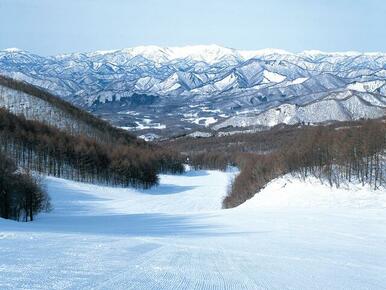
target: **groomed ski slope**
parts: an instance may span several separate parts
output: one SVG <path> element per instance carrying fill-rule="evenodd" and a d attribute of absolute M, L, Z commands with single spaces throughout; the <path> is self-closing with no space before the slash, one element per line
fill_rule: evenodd
<path fill-rule="evenodd" d="M 226 192 L 229 180 L 236 173 L 211 171 L 191 171 L 181 176 L 161 175 L 161 185 L 157 188 L 144 191 L 90 185 L 53 178 L 46 178 L 45 182 L 54 207 L 53 212 L 41 214 L 33 223 L 19 223 L 0 219 L 0 289 L 256 289 L 386 289 L 386 191 L 375 191 L 357 186 L 346 189 L 333 190 L 315 180 L 300 181 L 288 176 L 273 181 L 258 195 L 236 209 L 220 210 L 221 201 Z"/>

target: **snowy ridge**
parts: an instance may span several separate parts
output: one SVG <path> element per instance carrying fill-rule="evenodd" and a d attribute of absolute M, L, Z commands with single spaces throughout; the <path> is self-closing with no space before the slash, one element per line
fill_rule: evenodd
<path fill-rule="evenodd" d="M 276 49 L 267 49 L 252 51 L 237 50 L 216 45 L 199 45 L 197 46 L 175 47 L 143 46 L 118 50 L 68 54 L 49 57 L 43 57 L 16 49 L 0 51 L 0 73 L 37 85 L 97 114 L 102 114 L 116 125 L 122 127 L 133 127 L 147 118 L 151 118 L 157 123 L 166 124 L 165 130 L 198 130 L 207 123 L 184 118 L 185 114 L 195 115 L 197 119 L 204 118 L 217 121 L 209 126 L 221 126 L 222 122 L 230 126 L 269 124 L 278 124 L 275 120 L 258 119 L 259 114 L 268 110 L 288 106 L 308 107 L 309 114 L 302 114 L 295 110 L 291 120 L 298 122 L 320 122 L 332 120 L 349 120 L 361 118 L 376 118 L 385 113 L 386 83 L 386 53 L 336 52 L 307 51 L 300 53 L 292 53 Z M 348 97 L 358 104 L 356 109 L 344 113 L 344 100 Z M 323 106 L 322 112 L 336 112 L 325 117 L 318 109 Z M 126 111 L 136 111 L 138 115 L 128 115 Z M 325 99 L 335 99 L 335 102 L 326 102 Z M 245 120 L 233 121 L 244 116 Z M 365 102 L 356 102 L 359 98 Z M 211 109 L 211 113 L 202 109 Z M 280 116 L 277 120 L 286 119 Z"/>
<path fill-rule="evenodd" d="M 245 127 L 256 126 L 271 127 L 280 124 L 286 124 L 291 125 L 304 122 L 313 124 L 329 121 L 338 121 L 357 120 L 362 118 L 367 119 L 380 118 L 386 114 L 386 104 L 375 98 L 374 100 L 368 99 L 366 94 L 364 97 L 354 94 L 350 94 L 342 98 L 337 99 L 330 96 L 327 98 L 301 106 L 294 104 L 284 104 L 274 108 L 264 111 L 264 112 L 238 116 L 234 116 L 212 127 L 217 130 L 227 127 Z M 369 106 L 367 102 L 369 100 L 375 105 Z"/>
<path fill-rule="evenodd" d="M 209 45 L 195 45 L 176 47 L 163 47 L 154 45 L 140 46 L 129 48 L 112 50 L 98 51 L 87 53 L 84 54 L 92 56 L 112 54 L 119 52 L 123 52 L 133 57 L 138 56 L 142 56 L 159 62 L 168 61 L 179 59 L 190 58 L 197 61 L 203 61 L 212 64 L 227 56 L 235 56 L 246 60 L 260 56 L 275 55 L 298 55 L 295 53 L 289 52 L 283 49 L 269 48 L 257 50 L 241 50 L 219 46 L 215 44 Z M 310 56 L 337 56 L 349 57 L 362 55 L 369 56 L 385 56 L 386 53 L 378 52 L 360 52 L 356 51 L 336 52 L 326 52 L 318 50 L 306 50 L 299 53 L 299 55 Z M 23 51 L 16 48 L 5 49 L 11 52 Z M 64 57 L 76 55 L 77 54 L 62 54 L 59 56 Z"/>
<path fill-rule="evenodd" d="M 160 63 L 175 60 L 189 58 L 196 61 L 203 61 L 209 64 L 213 64 L 228 56 L 233 56 L 247 60 L 254 57 L 275 54 L 292 54 L 284 50 L 278 49 L 245 50 L 239 50 L 223 47 L 213 44 L 211 45 L 197 45 L 178 47 L 162 47 L 153 45 L 145 46 L 141 46 L 119 50 L 96 51 L 94 52 L 86 53 L 86 55 L 93 56 L 113 54 L 123 52 L 131 57 L 142 56 L 146 58 Z M 73 56 L 79 54 L 63 54 L 59 57 L 64 57 Z"/>

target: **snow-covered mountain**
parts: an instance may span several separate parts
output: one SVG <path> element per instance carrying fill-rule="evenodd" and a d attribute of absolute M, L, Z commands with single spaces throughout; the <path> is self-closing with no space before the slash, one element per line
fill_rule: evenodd
<path fill-rule="evenodd" d="M 120 50 L 67 54 L 49 57 L 44 57 L 16 49 L 0 50 L 0 73 L 38 85 L 78 105 L 104 117 L 119 126 L 130 128 L 136 127 L 142 130 L 155 130 L 168 129 L 173 133 L 186 130 L 195 130 L 200 127 L 209 127 L 216 130 L 221 130 L 226 127 L 268 127 L 281 123 L 293 124 L 299 122 L 308 122 L 312 123 L 336 120 L 348 120 L 362 118 L 376 118 L 384 115 L 386 110 L 386 54 L 350 52 L 342 53 L 326 53 L 318 51 L 307 51 L 300 53 L 292 53 L 275 49 L 244 51 L 221 47 L 216 45 L 196 46 L 163 48 L 155 46 L 144 46 Z"/>

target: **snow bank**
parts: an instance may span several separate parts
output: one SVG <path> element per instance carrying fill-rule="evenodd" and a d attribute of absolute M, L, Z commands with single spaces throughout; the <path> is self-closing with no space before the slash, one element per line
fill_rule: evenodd
<path fill-rule="evenodd" d="M 373 190 L 370 186 L 358 184 L 343 185 L 339 188 L 331 187 L 327 183 L 323 183 L 318 179 L 314 177 L 309 177 L 305 180 L 294 177 L 289 174 L 271 181 L 264 189 L 239 207 L 248 208 L 296 208 L 309 208 L 318 207 L 337 208 L 341 207 L 354 208 L 386 208 L 386 190 Z"/>

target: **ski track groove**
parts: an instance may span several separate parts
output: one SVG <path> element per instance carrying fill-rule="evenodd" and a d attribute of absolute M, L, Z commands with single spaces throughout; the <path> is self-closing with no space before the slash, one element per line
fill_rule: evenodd
<path fill-rule="evenodd" d="M 154 255 L 162 250 L 163 246 L 158 246 L 158 247 L 142 255 L 131 261 L 131 265 L 126 269 L 115 274 L 111 277 L 100 282 L 98 284 L 94 289 L 110 289 L 113 285 L 113 289 L 140 289 L 132 286 L 128 287 L 129 286 L 124 284 L 121 282 L 127 280 L 127 274 L 134 280 L 133 283 L 135 283 L 136 278 L 142 276 L 146 276 L 147 272 L 143 271 L 139 273 L 140 269 L 146 268 L 144 266 L 149 260 Z"/>

